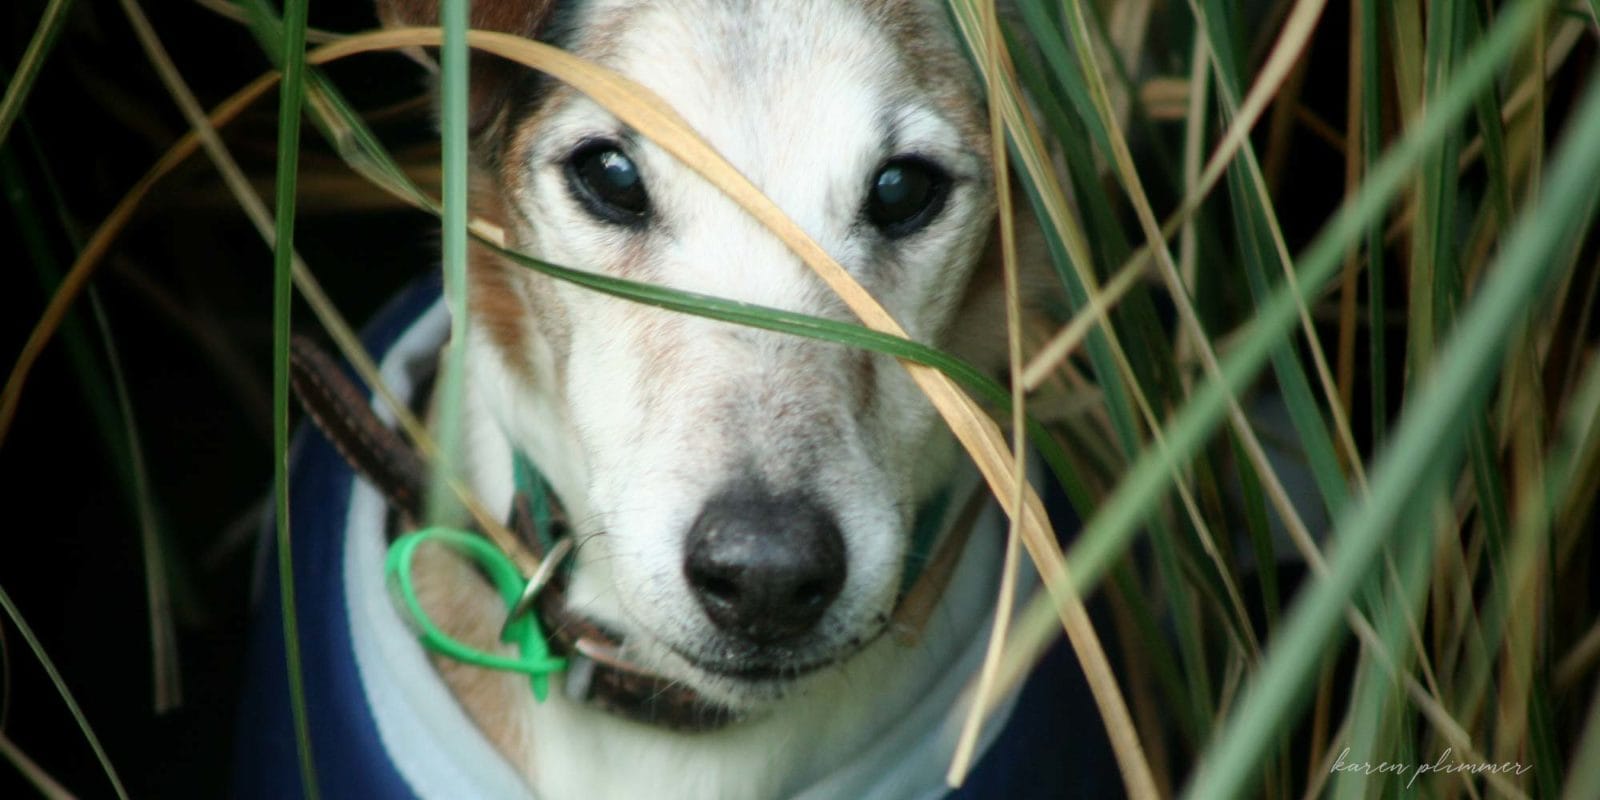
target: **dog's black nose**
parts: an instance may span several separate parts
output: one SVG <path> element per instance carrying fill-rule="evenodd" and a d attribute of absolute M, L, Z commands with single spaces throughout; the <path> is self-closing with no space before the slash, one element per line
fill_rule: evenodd
<path fill-rule="evenodd" d="M 814 627 L 841 590 L 847 573 L 844 540 L 831 515 L 815 501 L 802 495 L 774 496 L 760 487 L 741 485 L 714 496 L 704 507 L 688 534 L 684 574 L 710 619 L 722 630 L 757 644 L 774 644 L 799 637 Z"/>

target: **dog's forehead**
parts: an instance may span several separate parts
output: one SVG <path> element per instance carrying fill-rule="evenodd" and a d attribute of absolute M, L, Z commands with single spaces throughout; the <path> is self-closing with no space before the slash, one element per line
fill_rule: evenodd
<path fill-rule="evenodd" d="M 598 0 L 575 7 L 559 44 L 600 62 L 655 92 L 737 168 L 814 236 L 845 235 L 872 170 L 888 157 L 909 152 L 933 158 L 954 174 L 986 181 L 988 140 L 983 108 L 972 73 L 936 3 L 926 0 Z M 620 132 L 609 113 L 566 92 L 552 109 L 543 150 L 550 159 L 566 141 Z M 687 199 L 710 189 L 691 182 L 651 186 L 666 207 L 704 209 L 706 203 Z M 677 169 L 656 153 L 646 172 Z"/>
<path fill-rule="evenodd" d="M 588 8 L 582 37 L 572 45 L 655 91 L 726 155 L 761 184 L 763 175 L 794 175 L 807 167 L 816 153 L 840 155 L 901 146 L 926 147 L 934 144 L 981 155 L 986 147 L 986 127 L 969 70 L 938 14 L 923 0 L 658 0 L 644 1 L 594 3 Z M 802 163 L 783 163 L 786 156 Z"/>

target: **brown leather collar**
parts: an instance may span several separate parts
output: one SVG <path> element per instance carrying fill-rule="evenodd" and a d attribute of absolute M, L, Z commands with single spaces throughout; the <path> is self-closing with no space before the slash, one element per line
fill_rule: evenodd
<path fill-rule="evenodd" d="M 534 608 L 555 652 L 570 663 L 563 677 L 567 696 L 630 720 L 683 732 L 706 732 L 720 729 L 745 718 L 743 713 L 716 702 L 681 683 L 633 665 L 622 656 L 622 639 L 601 625 L 568 609 L 565 575 L 560 569 L 538 596 Z M 399 514 L 410 520 L 420 520 L 428 468 L 419 451 L 377 417 L 365 395 L 339 365 L 310 339 L 296 336 L 291 349 L 291 384 L 306 413 L 349 463 L 381 491 Z M 947 533 L 922 574 L 895 609 L 895 635 L 903 644 L 913 642 L 951 577 L 984 496 L 980 490 L 965 504 L 952 530 Z M 519 492 L 514 499 L 509 527 L 536 559 L 546 557 L 535 528 L 529 497 Z"/>

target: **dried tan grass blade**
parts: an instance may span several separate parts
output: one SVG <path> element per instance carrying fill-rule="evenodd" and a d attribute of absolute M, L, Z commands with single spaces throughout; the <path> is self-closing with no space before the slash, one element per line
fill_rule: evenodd
<path fill-rule="evenodd" d="M 1017 485 L 1013 503 L 1022 503 L 1021 491 L 1026 484 L 1026 392 L 1023 386 L 1023 361 L 1014 210 L 1012 203 L 1006 131 L 1000 106 L 1001 88 L 997 78 L 1005 67 L 1003 49 L 995 44 L 1001 41 L 995 5 L 993 1 L 984 6 L 983 20 L 991 45 L 981 54 L 987 63 L 990 133 L 995 174 L 1006 310 L 1008 354 L 1013 396 L 1013 475 Z M 1011 621 L 1016 591 L 1020 518 L 1013 517 L 1007 533 L 1002 572 L 989 640 L 974 691 L 945 779 L 950 786 L 960 786 L 969 772 L 985 716 L 983 710 L 994 703 L 997 673 Z"/>
<path fill-rule="evenodd" d="M 0 759 L 9 762 L 41 795 L 49 800 L 72 800 L 75 796 L 11 741 L 0 731 Z"/>

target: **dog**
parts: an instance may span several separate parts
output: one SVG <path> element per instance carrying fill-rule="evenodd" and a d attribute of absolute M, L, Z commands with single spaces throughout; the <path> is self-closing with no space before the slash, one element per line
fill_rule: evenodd
<path fill-rule="evenodd" d="M 906 558 L 913 513 L 950 478 L 957 454 L 930 406 L 899 366 L 879 356 L 648 308 L 567 286 L 480 252 L 469 266 L 471 321 L 479 332 L 467 354 L 466 455 L 474 487 L 497 514 L 509 513 L 514 449 L 531 457 L 565 504 L 581 538 L 568 601 L 626 636 L 631 659 L 756 719 L 732 730 L 696 736 L 659 731 L 555 698 L 541 708 L 517 677 L 451 664 L 444 673 L 457 698 L 542 798 L 770 797 L 823 773 L 865 745 L 942 671 L 954 625 L 938 625 L 915 651 L 884 636 Z M 980 89 L 939 4 L 906 0 L 490 2 L 473 4 L 473 25 L 543 39 L 627 76 L 660 96 L 855 275 L 913 335 L 993 366 L 998 312 L 997 284 L 971 286 L 995 226 L 991 148 Z M 472 112 L 477 212 L 506 231 L 515 247 L 552 263 L 823 317 L 849 319 L 846 309 L 793 253 L 719 191 L 572 89 L 496 64 L 476 70 Z M 418 566 L 419 583 L 442 625 L 487 644 L 499 626 L 500 599 L 439 552 Z M 945 602 L 983 610 L 989 589 L 979 571 L 991 557 L 970 557 Z M 435 24 L 428 5 L 380 0 L 383 19 L 390 24 Z"/>
<path fill-rule="evenodd" d="M 463 461 L 471 489 L 499 519 L 512 514 L 518 458 L 532 463 L 564 510 L 577 545 L 564 598 L 569 611 L 617 635 L 625 663 L 718 709 L 728 723 L 690 732 L 641 720 L 572 696 L 573 675 L 540 703 L 525 677 L 436 657 L 423 677 L 415 643 L 381 638 L 398 625 L 362 561 L 366 543 L 343 551 L 347 598 L 345 605 L 363 686 L 391 668 L 406 673 L 369 711 L 383 741 L 428 735 L 427 755 L 395 759 L 411 793 L 444 796 L 529 790 L 538 798 L 942 797 L 951 741 L 945 727 L 980 662 L 998 592 L 1004 518 L 985 507 L 966 538 L 952 539 L 978 481 L 930 404 L 898 363 L 882 355 L 647 307 L 557 281 L 479 247 L 468 266 L 470 331 L 464 350 Z M 472 26 L 543 40 L 618 72 L 657 94 L 859 280 L 911 334 L 999 375 L 1006 358 L 992 147 L 981 85 L 940 0 L 474 0 Z M 509 63 L 474 55 L 470 99 L 473 213 L 506 232 L 508 246 L 552 264 L 836 320 L 854 321 L 841 300 L 770 232 L 702 178 L 574 89 Z M 507 605 L 474 568 L 445 548 L 418 552 L 414 580 L 427 615 L 456 639 L 494 651 Z M 930 526 L 938 542 L 959 541 L 955 563 L 924 627 L 910 636 L 895 630 L 897 604 L 929 555 L 918 551 L 915 530 Z M 389 26 L 437 24 L 436 0 L 377 0 L 379 16 Z M 501 788 L 443 789 L 454 777 L 418 777 L 420 761 L 456 761 L 456 776 Z M 438 303 L 414 332 L 428 354 L 444 335 Z M 383 519 L 380 499 L 357 489 L 348 519 Z M 390 356 L 386 369 L 424 356 Z M 1059 716 L 1060 703 L 1032 703 Z M 376 706 L 409 702 L 404 713 Z"/>

